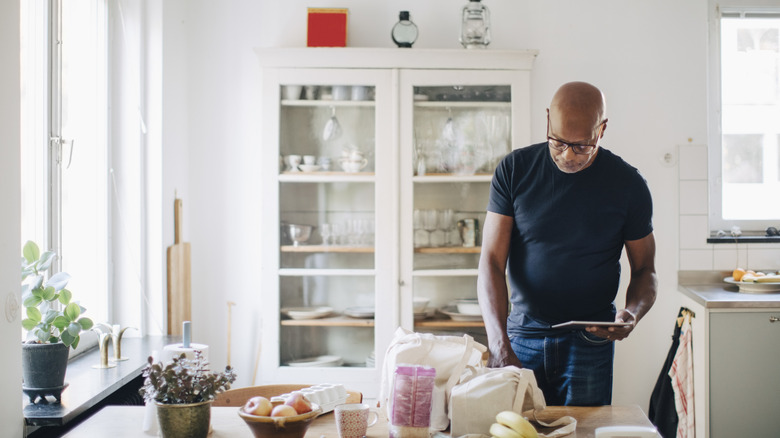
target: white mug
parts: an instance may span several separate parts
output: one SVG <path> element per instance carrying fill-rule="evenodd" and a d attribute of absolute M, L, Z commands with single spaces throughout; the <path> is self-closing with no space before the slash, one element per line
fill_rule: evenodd
<path fill-rule="evenodd" d="M 303 163 L 306 165 L 315 165 L 316 163 L 316 156 L 312 155 L 304 155 L 303 158 Z"/>
<path fill-rule="evenodd" d="M 368 100 L 368 96 L 369 88 L 366 86 L 352 86 L 351 93 L 351 100 L 358 101 Z"/>
<path fill-rule="evenodd" d="M 303 87 L 299 85 L 288 85 L 283 88 L 283 98 L 286 100 L 297 100 L 300 98 L 302 89 Z"/>

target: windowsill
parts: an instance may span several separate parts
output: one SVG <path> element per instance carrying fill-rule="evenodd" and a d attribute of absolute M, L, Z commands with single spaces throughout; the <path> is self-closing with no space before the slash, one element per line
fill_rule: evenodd
<path fill-rule="evenodd" d="M 780 243 L 780 236 L 754 235 L 742 235 L 737 237 L 729 235 L 725 236 L 711 236 L 707 238 L 707 243 L 720 244 L 726 244 L 751 243 L 749 244 L 758 243 Z"/>
<path fill-rule="evenodd" d="M 82 415 L 139 376 L 153 350 L 160 350 L 167 344 L 175 342 L 181 337 L 159 336 L 149 336 L 142 338 L 123 338 L 121 345 L 121 352 L 128 360 L 108 363 L 117 365 L 112 368 L 102 369 L 93 367 L 100 364 L 100 351 L 96 348 L 83 352 L 69 361 L 65 381 L 68 385 L 62 393 L 61 403 L 55 403 L 53 397 L 48 397 L 48 403 L 40 402 L 31 405 L 27 396 L 22 393 L 24 415 L 29 432 L 29 426 L 63 426 Z M 113 348 L 109 346 L 109 359 L 113 354 Z"/>

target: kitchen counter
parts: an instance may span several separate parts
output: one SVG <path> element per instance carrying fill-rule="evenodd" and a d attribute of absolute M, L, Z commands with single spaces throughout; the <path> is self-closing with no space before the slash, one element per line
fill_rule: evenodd
<path fill-rule="evenodd" d="M 723 309 L 780 308 L 780 293 L 741 293 L 736 285 L 725 283 L 722 279 L 730 276 L 732 272 L 690 271 L 679 271 L 678 276 L 678 290 L 686 296 L 705 308 L 712 309 L 718 308 Z"/>

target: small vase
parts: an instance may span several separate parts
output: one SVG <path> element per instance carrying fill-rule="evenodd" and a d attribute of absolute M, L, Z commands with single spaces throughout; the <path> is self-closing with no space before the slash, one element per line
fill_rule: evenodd
<path fill-rule="evenodd" d="M 208 436 L 210 423 L 210 410 L 212 401 L 205 401 L 205 402 L 186 404 L 166 404 L 156 403 L 160 432 L 162 438 L 205 438 Z"/>

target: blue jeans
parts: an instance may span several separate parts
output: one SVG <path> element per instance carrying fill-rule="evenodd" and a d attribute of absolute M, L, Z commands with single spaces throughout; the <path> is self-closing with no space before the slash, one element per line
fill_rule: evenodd
<path fill-rule="evenodd" d="M 552 406 L 561 405 L 590 406 L 611 405 L 613 372 L 614 342 L 593 335 L 583 330 L 578 330 L 556 336 L 546 337 L 523 337 L 516 335 L 510 335 L 512 348 L 524 367 L 533 370 L 539 387 L 544 393 L 546 404 Z"/>

